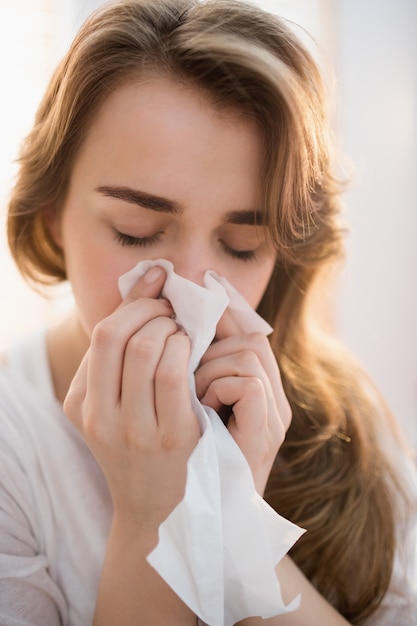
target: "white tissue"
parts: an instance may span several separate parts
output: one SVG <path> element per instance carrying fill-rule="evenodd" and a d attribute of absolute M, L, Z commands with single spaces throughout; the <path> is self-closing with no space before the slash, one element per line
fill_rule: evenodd
<path fill-rule="evenodd" d="M 277 514 L 256 492 L 251 471 L 244 456 L 220 418 L 211 408 L 201 405 L 195 394 L 194 373 L 202 356 L 215 336 L 217 323 L 227 306 L 231 307 L 243 332 L 261 332 L 268 335 L 272 329 L 225 279 L 210 271 L 205 273 L 204 288 L 174 273 L 173 265 L 165 260 L 143 261 L 119 279 L 120 293 L 125 297 L 139 277 L 154 265 L 162 266 L 168 274 L 161 294 L 171 302 L 177 321 L 191 337 L 191 351 L 189 376 L 192 405 L 200 423 L 202 435 L 188 462 L 185 496 L 159 528 L 159 544 L 148 556 L 148 561 L 177 594 L 204 623 L 210 626 L 230 626 L 249 616 L 271 617 L 296 609 L 299 604 L 299 596 L 285 607 L 274 567 L 303 533 L 302 529 Z"/>

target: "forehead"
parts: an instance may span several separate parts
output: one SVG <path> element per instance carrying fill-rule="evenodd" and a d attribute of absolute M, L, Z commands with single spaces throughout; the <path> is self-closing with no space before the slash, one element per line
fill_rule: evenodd
<path fill-rule="evenodd" d="M 200 124 L 204 118 L 225 127 L 234 127 L 257 135 L 259 140 L 262 134 L 261 128 L 257 121 L 241 106 L 222 103 L 220 98 L 200 87 L 190 82 L 186 82 L 166 74 L 149 72 L 133 80 L 123 83 L 117 87 L 104 99 L 92 118 L 91 126 L 93 127 L 103 119 L 106 124 L 111 116 L 115 120 L 117 116 L 129 114 L 137 120 L 154 120 L 159 116 L 161 123 L 164 117 L 168 122 L 177 124 L 194 122 L 198 113 Z"/>
<path fill-rule="evenodd" d="M 212 184 L 210 192 L 213 196 L 221 182 L 235 192 L 240 188 L 239 195 L 248 194 L 253 197 L 255 184 L 259 182 L 264 150 L 262 136 L 255 121 L 233 109 L 215 107 L 208 95 L 200 89 L 162 77 L 150 77 L 143 80 L 128 83 L 119 87 L 104 101 L 94 117 L 81 149 L 78 161 L 84 167 L 97 170 L 100 184 L 114 183 L 130 185 L 140 183 L 146 178 L 147 191 L 162 195 L 174 180 L 188 185 L 190 192 L 193 184 L 207 187 Z"/>

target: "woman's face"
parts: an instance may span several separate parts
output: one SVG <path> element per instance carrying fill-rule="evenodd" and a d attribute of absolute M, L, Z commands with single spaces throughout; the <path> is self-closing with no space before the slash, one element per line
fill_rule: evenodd
<path fill-rule="evenodd" d="M 68 277 L 71 283 L 84 328 L 89 335 L 98 321 L 112 312 L 119 304 L 118 278 L 141 260 L 164 258 L 172 262 L 177 273 L 201 285 L 205 270 L 211 269 L 227 278 L 255 308 L 260 301 L 271 275 L 276 255 L 265 237 L 265 227 L 254 225 L 254 214 L 260 207 L 259 185 L 263 153 L 262 137 L 256 123 L 230 111 L 221 112 L 213 107 L 202 92 L 159 76 L 138 83 L 131 83 L 119 88 L 105 101 L 95 118 L 76 161 L 61 218 L 55 229 L 57 238 L 64 251 Z"/>

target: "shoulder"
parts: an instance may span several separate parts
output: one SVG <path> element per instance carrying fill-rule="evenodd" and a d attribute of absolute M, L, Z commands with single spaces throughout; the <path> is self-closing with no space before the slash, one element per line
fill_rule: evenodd
<path fill-rule="evenodd" d="M 393 485 L 396 532 L 396 548 L 391 582 L 387 593 L 378 612 L 379 621 L 370 623 L 380 626 L 396 623 L 401 623 L 417 626 L 417 470 L 414 451 L 409 449 L 404 445 L 390 445 L 390 458 L 397 482 Z M 395 616 L 395 621 L 390 621 L 390 615 Z M 400 615 L 404 617 L 403 621 L 398 621 Z"/>
<path fill-rule="evenodd" d="M 46 331 L 42 329 L 23 337 L 15 343 L 1 356 L 0 369 L 0 448 L 20 450 L 22 445 L 28 445 L 34 438 L 38 439 L 43 431 L 51 427 L 51 422 L 56 421 L 56 417 L 62 407 L 58 406 L 52 390 L 52 384 L 46 350 Z"/>
<path fill-rule="evenodd" d="M 387 592 L 379 608 L 366 625 L 373 626 L 390 626 L 394 624 L 406 624 L 412 626 L 417 626 L 417 451 L 407 443 L 396 420 L 392 415 L 381 396 L 372 389 L 368 390 L 369 396 L 375 411 L 373 417 L 374 422 L 375 444 L 382 452 L 383 464 L 380 469 L 384 472 L 391 493 L 395 527 L 395 553 L 391 581 Z"/>
<path fill-rule="evenodd" d="M 47 355 L 46 342 L 46 328 L 42 328 L 29 333 L 12 343 L 8 349 L 0 353 L 0 377 L 3 381 L 3 393 L 4 391 L 4 384 L 18 392 L 20 396 L 26 392 L 37 390 L 39 394 L 49 392 L 50 374 Z"/>

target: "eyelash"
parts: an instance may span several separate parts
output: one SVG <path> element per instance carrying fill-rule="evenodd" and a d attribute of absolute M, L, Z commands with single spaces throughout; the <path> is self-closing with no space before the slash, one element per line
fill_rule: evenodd
<path fill-rule="evenodd" d="M 116 232 L 116 240 L 123 246 L 132 246 L 145 247 L 150 246 L 158 242 L 160 238 L 160 233 L 157 233 L 151 236 L 145 237 L 136 237 L 117 231 Z M 246 262 L 256 259 L 256 250 L 236 250 L 229 247 L 226 243 L 221 240 L 218 240 L 224 252 L 234 259 Z"/>
<path fill-rule="evenodd" d="M 116 240 L 123 246 L 131 246 L 146 247 L 158 242 L 160 238 L 160 233 L 157 233 L 151 236 L 147 237 L 136 237 L 117 231 L 116 234 Z"/>

